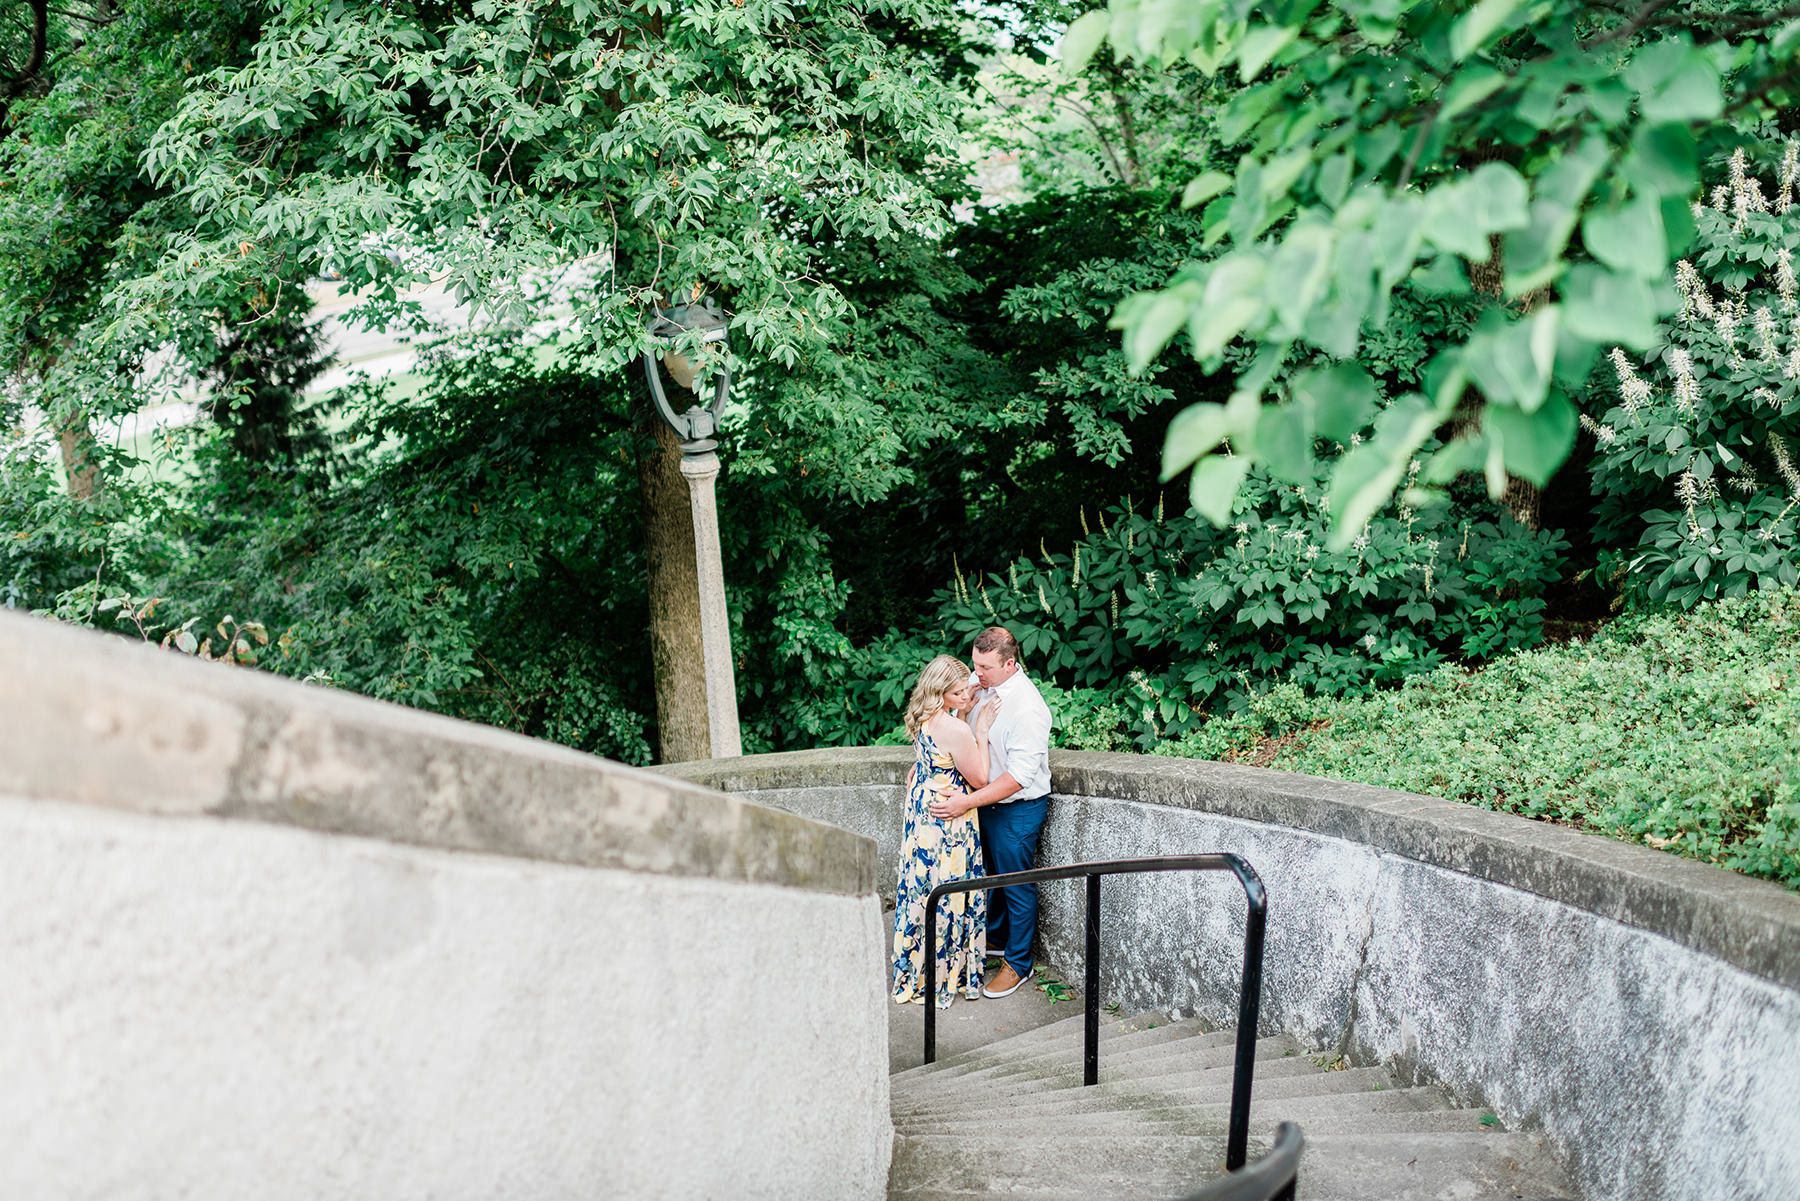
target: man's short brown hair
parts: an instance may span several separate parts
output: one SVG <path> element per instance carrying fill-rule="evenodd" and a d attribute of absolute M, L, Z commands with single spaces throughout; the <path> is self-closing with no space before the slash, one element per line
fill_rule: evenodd
<path fill-rule="evenodd" d="M 1001 662 L 1020 659 L 1020 646 L 1010 631 L 1003 627 L 995 626 L 983 630 L 974 641 L 973 648 L 975 652 L 990 653 L 998 653 Z"/>

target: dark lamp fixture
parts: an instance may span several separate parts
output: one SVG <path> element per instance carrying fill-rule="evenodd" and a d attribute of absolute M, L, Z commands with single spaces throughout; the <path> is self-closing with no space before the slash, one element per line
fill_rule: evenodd
<path fill-rule="evenodd" d="M 643 359 L 650 392 L 657 411 L 681 441 L 684 454 L 693 456 L 715 451 L 719 419 L 730 386 L 730 370 L 721 360 L 712 379 L 713 391 L 710 404 L 699 403 L 705 382 L 697 378 L 699 366 L 673 344 L 687 335 L 699 332 L 701 344 L 728 344 L 728 324 L 726 316 L 710 302 L 653 309 L 648 321 L 649 334 L 665 345 L 645 350 Z M 680 388 L 694 392 L 696 401 L 679 414 L 665 392 L 659 361 Z"/>

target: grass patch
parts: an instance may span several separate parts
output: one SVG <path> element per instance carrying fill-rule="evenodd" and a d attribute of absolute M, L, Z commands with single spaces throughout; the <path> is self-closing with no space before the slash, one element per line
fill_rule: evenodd
<path fill-rule="evenodd" d="M 1473 672 L 1451 667 L 1409 680 L 1397 690 L 1351 699 L 1310 698 L 1288 685 L 1176 742 L 1156 747 L 1159 753 L 1235 761 L 1442 797 L 1634 841 L 1800 889 L 1800 590 L 1763 591 L 1684 612 L 1621 617 L 1589 640 L 1519 652 Z"/>

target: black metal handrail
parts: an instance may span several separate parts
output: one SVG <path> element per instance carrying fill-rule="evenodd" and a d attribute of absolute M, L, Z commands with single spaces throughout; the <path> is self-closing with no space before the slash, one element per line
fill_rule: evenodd
<path fill-rule="evenodd" d="M 1180 1201 L 1294 1201 L 1299 1161 L 1304 1142 L 1299 1126 L 1292 1122 L 1283 1122 L 1278 1126 L 1273 1148 L 1259 1160 L 1184 1197 Z"/>
<path fill-rule="evenodd" d="M 1084 1087 L 1097 1084 L 1099 1012 L 1099 920 L 1100 878 L 1106 875 L 1169 871 L 1228 871 L 1235 876 L 1245 892 L 1247 906 L 1244 956 L 1226 1158 L 1227 1171 L 1237 1171 L 1246 1161 L 1266 915 L 1266 892 L 1259 877 L 1244 859 L 1230 852 L 1089 862 L 948 882 L 932 889 L 926 900 L 924 964 L 924 1064 L 935 1063 L 936 1005 L 936 912 L 941 896 L 1051 880 L 1083 877 L 1087 879 L 1086 941 Z"/>

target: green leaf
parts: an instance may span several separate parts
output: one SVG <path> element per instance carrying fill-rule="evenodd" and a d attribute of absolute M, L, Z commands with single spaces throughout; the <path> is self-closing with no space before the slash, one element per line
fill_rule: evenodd
<path fill-rule="evenodd" d="M 1332 549 L 1343 550 L 1361 529 L 1390 498 L 1407 469 L 1413 455 L 1440 421 L 1435 408 L 1424 396 L 1414 393 L 1401 398 L 1381 414 L 1376 424 L 1376 437 L 1354 448 L 1341 459 L 1332 477 L 1329 494 L 1333 525 L 1331 541 Z"/>
<path fill-rule="evenodd" d="M 1684 37 L 1667 40 L 1644 48 L 1636 54 L 1624 72 L 1625 82 L 1638 92 L 1641 117 L 1648 123 L 1705 121 L 1717 119 L 1725 111 L 1720 76 L 1710 56 L 1692 45 Z"/>
<path fill-rule="evenodd" d="M 1373 45 L 1388 45 L 1398 32 L 1398 23 L 1404 0 L 1338 0 L 1338 7 L 1352 17 L 1364 39 Z"/>
<path fill-rule="evenodd" d="M 1690 202 L 1682 196 L 1664 196 L 1659 203 L 1660 212 L 1665 236 L 1665 252 L 1668 260 L 1677 260 L 1685 255 L 1697 234 L 1697 227 Z"/>
<path fill-rule="evenodd" d="M 1478 64 L 1458 73 L 1446 88 L 1438 120 L 1447 121 L 1481 102 L 1506 85 L 1509 80 L 1506 75 L 1485 64 Z"/>
<path fill-rule="evenodd" d="M 1352 436 L 1366 426 L 1374 413 L 1379 397 L 1374 382 L 1360 366 L 1343 362 L 1330 368 L 1309 370 L 1295 378 L 1291 392 L 1295 406 L 1310 409 L 1310 424 L 1317 437 L 1341 443 L 1348 443 Z"/>
<path fill-rule="evenodd" d="M 1229 522 L 1235 498 L 1250 465 L 1248 458 L 1240 455 L 1227 456 L 1215 455 L 1204 459 L 1195 467 L 1190 486 L 1190 499 L 1195 509 L 1215 526 L 1223 526 Z"/>
<path fill-rule="evenodd" d="M 1168 429 L 1163 449 L 1161 481 L 1167 482 L 1219 445 L 1234 429 L 1234 422 L 1225 405 L 1207 402 L 1191 405 L 1175 416 Z"/>
<path fill-rule="evenodd" d="M 1521 6 L 1524 0 L 1481 0 L 1451 28 L 1450 51 L 1454 58 L 1460 61 L 1485 45 L 1507 22 Z"/>
<path fill-rule="evenodd" d="M 1655 301 L 1648 283 L 1638 275 L 1607 270 L 1591 264 L 1581 264 L 1572 269 L 1564 289 L 1565 320 L 1573 332 L 1592 341 L 1604 344 L 1615 343 L 1645 351 L 1657 343 Z"/>
<path fill-rule="evenodd" d="M 1205 172 L 1192 180 L 1186 185 L 1181 202 L 1184 209 L 1192 208 L 1216 196 L 1232 186 L 1233 178 L 1224 172 L 1214 170 Z"/>
<path fill-rule="evenodd" d="M 1547 484 L 1574 444 L 1578 422 L 1577 412 L 1560 390 L 1555 388 L 1538 412 L 1528 414 L 1510 405 L 1491 406 L 1483 412 L 1484 427 L 1499 441 L 1506 472 L 1542 487 Z"/>
<path fill-rule="evenodd" d="M 1391 288 L 1411 271 L 1423 244 L 1424 233 L 1421 215 L 1422 202 L 1411 196 L 1396 196 L 1387 201 L 1375 221 L 1375 233 L 1381 286 L 1384 290 Z"/>
<path fill-rule="evenodd" d="M 1228 145 L 1240 142 L 1280 98 L 1280 89 L 1268 83 L 1242 90 L 1217 113 L 1220 141 Z"/>
<path fill-rule="evenodd" d="M 1315 187 L 1320 198 L 1333 209 L 1340 207 L 1348 190 L 1354 163 L 1351 153 L 1346 151 L 1329 158 L 1320 166 Z"/>
<path fill-rule="evenodd" d="M 1357 160 L 1366 176 L 1370 176 L 1382 169 L 1398 150 L 1405 136 L 1401 128 L 1395 123 L 1383 123 L 1357 135 L 1354 143 Z"/>
<path fill-rule="evenodd" d="M 1591 209 L 1582 222 L 1583 242 L 1596 259 L 1617 270 L 1632 272 L 1652 279 L 1660 277 L 1666 269 L 1668 241 L 1664 227 L 1661 202 L 1653 197 L 1640 195 L 1611 210 Z"/>
<path fill-rule="evenodd" d="M 1189 331 L 1195 358 L 1203 361 L 1220 353 L 1225 345 L 1252 322 L 1260 320 L 1266 312 L 1266 302 L 1261 298 L 1267 267 L 1259 253 L 1241 250 L 1225 256 L 1214 264 L 1200 302 L 1189 315 Z"/>
<path fill-rule="evenodd" d="M 1622 164 L 1623 173 L 1635 191 L 1688 200 L 1698 189 L 1698 151 L 1693 132 L 1685 125 L 1642 125 L 1633 135 L 1630 152 Z"/>
<path fill-rule="evenodd" d="M 1141 372 L 1162 350 L 1187 319 L 1194 297 L 1194 284 L 1183 283 L 1165 291 L 1133 294 L 1120 303 L 1110 324 L 1112 328 L 1124 329 L 1123 342 L 1130 370 L 1134 374 Z"/>
<path fill-rule="evenodd" d="M 1250 30 L 1239 43 L 1238 52 L 1240 79 L 1246 84 L 1256 77 L 1271 60 L 1294 39 L 1298 32 L 1298 28 L 1282 26 L 1258 26 Z"/>
<path fill-rule="evenodd" d="M 1612 154 L 1604 138 L 1589 136 L 1573 151 L 1567 153 L 1537 176 L 1537 195 L 1530 208 L 1530 221 L 1525 229 L 1507 234 L 1505 246 L 1505 291 L 1513 297 L 1542 285 L 1562 273 L 1561 255 L 1575 226 L 1583 200 Z"/>
<path fill-rule="evenodd" d="M 1317 224 L 1302 224 L 1291 228 L 1270 260 L 1265 288 L 1268 303 L 1285 327 L 1287 337 L 1297 336 L 1325 284 L 1330 270 L 1334 237 L 1330 228 Z"/>
<path fill-rule="evenodd" d="M 1778 61 L 1783 61 L 1795 54 L 1796 50 L 1800 48 L 1800 19 L 1787 23 L 1778 30 L 1770 45 L 1771 55 Z"/>
<path fill-rule="evenodd" d="M 1427 292 L 1442 295 L 1466 295 L 1470 290 L 1468 279 L 1456 257 L 1449 254 L 1439 254 L 1424 266 L 1410 274 L 1412 284 Z"/>
<path fill-rule="evenodd" d="M 1310 482 L 1313 474 L 1312 427 L 1309 412 L 1297 405 L 1270 407 L 1263 409 L 1256 428 L 1255 451 L 1258 458 L 1274 476 L 1289 483 L 1298 485 Z"/>
<path fill-rule="evenodd" d="M 1071 23 L 1063 39 L 1060 50 L 1062 70 L 1069 77 L 1080 75 L 1107 36 L 1112 14 L 1106 9 L 1097 9 L 1084 14 Z"/>
<path fill-rule="evenodd" d="M 1487 440 L 1482 434 L 1466 434 L 1446 444 L 1427 459 L 1420 473 L 1420 479 L 1426 484 L 1440 486 L 1448 484 L 1467 472 L 1477 470 L 1487 453 Z"/>
<path fill-rule="evenodd" d="M 1566 321 L 1559 323 L 1555 364 L 1553 376 L 1556 382 L 1571 390 L 1578 389 L 1587 379 L 1600 352 L 1598 344 L 1570 330 Z"/>
<path fill-rule="evenodd" d="M 1478 263 L 1491 257 L 1488 235 L 1526 227 L 1529 221 L 1528 190 L 1522 177 L 1510 165 L 1490 162 L 1477 169 L 1468 179 L 1434 189 L 1426 199 L 1425 237 L 1437 245 Z"/>
<path fill-rule="evenodd" d="M 1312 160 L 1309 150 L 1301 149 L 1278 156 L 1263 164 L 1258 184 L 1263 196 L 1268 199 L 1286 196 Z"/>
<path fill-rule="evenodd" d="M 1509 322 L 1495 310 L 1485 317 L 1464 351 L 1464 365 L 1470 380 L 1491 402 L 1512 405 L 1527 413 L 1544 404 L 1554 362 L 1560 308 L 1548 304 L 1521 321 Z"/>

